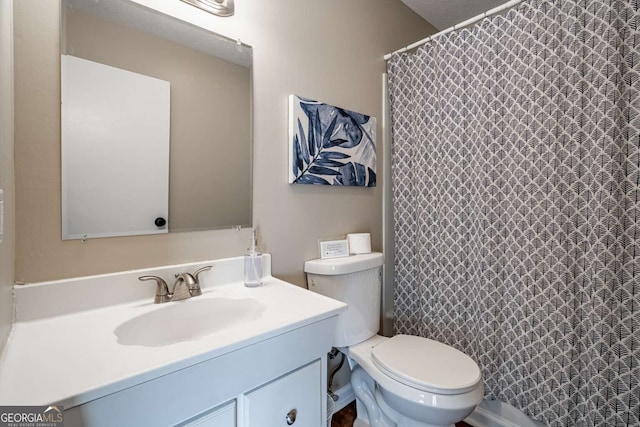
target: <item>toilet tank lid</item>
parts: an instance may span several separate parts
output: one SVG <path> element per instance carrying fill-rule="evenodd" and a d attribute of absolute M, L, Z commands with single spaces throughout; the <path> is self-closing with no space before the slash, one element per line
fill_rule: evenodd
<path fill-rule="evenodd" d="M 337 275 L 353 273 L 381 266 L 383 264 L 384 258 L 382 253 L 373 252 L 368 254 L 363 254 L 353 255 L 346 257 L 310 260 L 305 262 L 304 272 L 321 275 Z"/>

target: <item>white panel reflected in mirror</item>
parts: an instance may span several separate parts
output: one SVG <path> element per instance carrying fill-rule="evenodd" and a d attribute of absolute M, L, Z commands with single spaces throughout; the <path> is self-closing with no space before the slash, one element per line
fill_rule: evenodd
<path fill-rule="evenodd" d="M 168 216 L 170 92 L 169 82 L 67 55 L 61 56 L 62 121 L 62 197 L 63 239 L 74 239 L 130 235 L 167 233 L 166 225 L 162 223 Z"/>

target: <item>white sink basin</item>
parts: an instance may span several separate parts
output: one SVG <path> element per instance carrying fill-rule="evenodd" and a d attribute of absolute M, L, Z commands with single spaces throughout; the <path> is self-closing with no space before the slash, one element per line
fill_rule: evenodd
<path fill-rule="evenodd" d="M 167 303 L 161 308 L 135 317 L 119 325 L 114 331 L 119 344 L 153 347 L 164 346 L 197 339 L 235 325 L 257 319 L 261 316 L 265 308 L 264 304 L 250 298 L 232 299 L 219 297 L 203 299 L 196 298 Z"/>

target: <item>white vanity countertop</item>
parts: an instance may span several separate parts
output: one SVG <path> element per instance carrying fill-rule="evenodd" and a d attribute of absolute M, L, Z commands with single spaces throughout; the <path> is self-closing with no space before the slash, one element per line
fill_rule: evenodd
<path fill-rule="evenodd" d="M 56 403 L 69 408 L 143 382 L 328 318 L 344 310 L 347 305 L 269 276 L 261 287 L 247 288 L 237 281 L 203 288 L 203 294 L 190 300 L 163 304 L 153 304 L 153 287 L 143 288 L 148 294 L 145 299 L 138 299 L 129 302 L 40 318 L 17 319 L 0 366 L 0 405 L 44 405 Z M 158 347 L 119 344 L 113 330 L 125 321 L 145 313 L 165 307 L 169 304 L 187 304 L 191 301 L 218 297 L 233 299 L 248 298 L 254 299 L 264 305 L 264 310 L 259 318 L 228 327 L 192 341 L 185 341 Z M 144 270 L 128 273 L 133 276 L 150 273 Z M 142 286 L 134 282 L 130 286 Z M 181 322 L 177 317 L 172 322 Z"/>

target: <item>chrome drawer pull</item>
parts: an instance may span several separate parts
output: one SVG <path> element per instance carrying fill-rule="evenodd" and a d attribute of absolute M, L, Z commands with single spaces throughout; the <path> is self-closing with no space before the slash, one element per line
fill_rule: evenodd
<path fill-rule="evenodd" d="M 286 416 L 286 421 L 288 425 L 292 425 L 296 421 L 297 411 L 295 408 L 291 410 L 290 410 L 288 414 Z"/>

